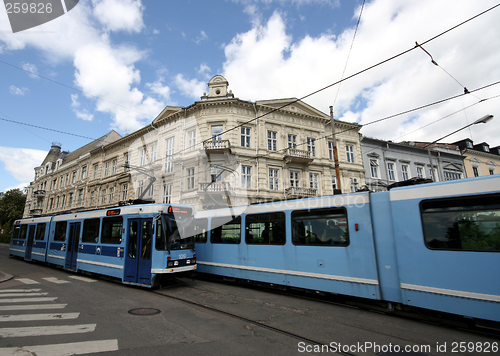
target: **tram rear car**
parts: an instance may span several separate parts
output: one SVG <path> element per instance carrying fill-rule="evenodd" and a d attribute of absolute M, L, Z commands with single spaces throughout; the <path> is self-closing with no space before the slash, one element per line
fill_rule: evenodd
<path fill-rule="evenodd" d="M 148 204 L 85 212 L 35 219 L 26 219 L 16 221 L 11 243 L 10 254 L 29 260 L 28 256 L 35 254 L 35 250 L 45 244 L 43 253 L 37 249 L 36 253 L 44 257 L 36 259 L 60 266 L 70 271 L 84 271 L 118 278 L 124 283 L 150 287 L 158 284 L 162 278 L 167 278 L 173 274 L 193 272 L 196 267 L 196 258 L 193 238 L 184 235 L 185 224 L 189 224 L 193 217 L 191 207 L 160 204 Z M 36 240 L 44 224 L 46 224 L 43 241 Z"/>
<path fill-rule="evenodd" d="M 366 192 L 309 199 L 287 201 L 229 209 L 197 212 L 195 220 L 196 244 L 199 272 L 247 280 L 366 298 L 460 315 L 466 317 L 500 322 L 500 225 L 500 176 L 486 177 L 397 188 L 387 192 L 370 193 Z"/>

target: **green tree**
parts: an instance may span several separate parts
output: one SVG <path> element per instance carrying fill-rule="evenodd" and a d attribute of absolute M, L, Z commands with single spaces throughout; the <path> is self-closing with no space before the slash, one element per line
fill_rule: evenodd
<path fill-rule="evenodd" d="M 25 206 L 26 199 L 26 195 L 19 189 L 12 189 L 7 191 L 2 199 L 0 199 L 0 224 L 4 230 L 4 231 L 9 232 L 12 230 L 12 226 L 15 220 L 22 218 Z"/>

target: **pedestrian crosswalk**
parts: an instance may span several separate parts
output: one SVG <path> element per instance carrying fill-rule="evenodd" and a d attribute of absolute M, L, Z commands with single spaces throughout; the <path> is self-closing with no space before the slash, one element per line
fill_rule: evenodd
<path fill-rule="evenodd" d="M 28 278 L 15 278 L 15 280 L 20 282 L 24 284 L 31 285 L 38 284 L 42 283 L 41 279 L 42 280 L 47 281 L 56 284 L 64 284 L 71 283 L 71 281 L 69 280 L 56 278 L 54 277 L 44 277 L 39 280 L 36 280 Z M 81 276 L 68 276 L 69 279 L 76 280 L 91 283 L 96 281 L 97 280 Z"/>
<path fill-rule="evenodd" d="M 50 295 L 39 288 L 0 289 L 0 340 L 10 340 L 9 344 L 19 346 L 0 347 L 0 356 L 32 354 L 52 356 L 75 355 L 112 351 L 118 351 L 118 340 L 114 339 L 89 341 L 89 337 L 82 335 L 92 333 L 96 330 L 97 324 L 93 323 L 82 324 L 77 322 L 81 312 L 63 312 L 68 304 L 56 303 L 58 298 Z M 71 335 L 78 338 L 82 337 L 86 341 L 66 343 L 49 343 L 42 345 L 25 345 L 24 338 L 47 336 L 42 340 L 50 340 L 51 335 L 55 339 L 62 335 Z M 21 282 L 27 284 L 39 284 L 40 282 L 20 277 Z M 49 282 L 56 283 L 54 279 L 42 278 Z M 39 325 L 49 321 L 50 325 Z M 31 338 L 27 343 L 34 343 Z"/>

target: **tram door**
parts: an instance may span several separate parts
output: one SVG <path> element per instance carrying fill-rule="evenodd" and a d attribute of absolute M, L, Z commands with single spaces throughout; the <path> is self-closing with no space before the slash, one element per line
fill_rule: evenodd
<path fill-rule="evenodd" d="M 30 261 L 32 260 L 32 251 L 33 243 L 35 235 L 36 225 L 29 225 L 28 228 L 28 235 L 25 252 L 25 260 Z"/>
<path fill-rule="evenodd" d="M 81 225 L 80 221 L 75 223 L 70 223 L 69 231 L 69 235 L 67 245 L 66 257 L 65 262 L 65 268 L 76 271 L 77 267 L 78 247 L 80 236 Z"/>
<path fill-rule="evenodd" d="M 127 251 L 126 255 L 124 281 L 149 285 L 151 284 L 151 255 L 153 232 L 153 223 L 152 219 L 129 219 L 128 222 Z"/>

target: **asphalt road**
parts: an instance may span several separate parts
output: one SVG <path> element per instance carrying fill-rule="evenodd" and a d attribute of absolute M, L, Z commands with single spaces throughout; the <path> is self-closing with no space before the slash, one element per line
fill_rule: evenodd
<path fill-rule="evenodd" d="M 496 355 L 500 352 L 453 352 L 453 343 L 464 343 L 485 346 L 499 341 L 490 337 L 373 312 L 237 286 L 197 280 L 184 280 L 179 284 L 155 291 L 123 285 L 94 276 L 81 275 L 36 263 L 31 263 L 8 257 L 8 246 L 0 245 L 0 270 L 13 276 L 0 284 L 0 355 L 48 355 L 52 356 L 74 354 L 133 355 L 281 355 L 336 354 L 333 348 L 321 348 L 292 336 L 298 336 L 356 355 L 391 356 L 390 345 L 409 346 L 412 355 Z M 157 311 L 155 315 L 136 315 L 129 312 L 135 309 L 141 314 Z M 205 307 L 224 311 L 226 315 Z M 371 344 L 372 348 L 362 347 Z"/>

